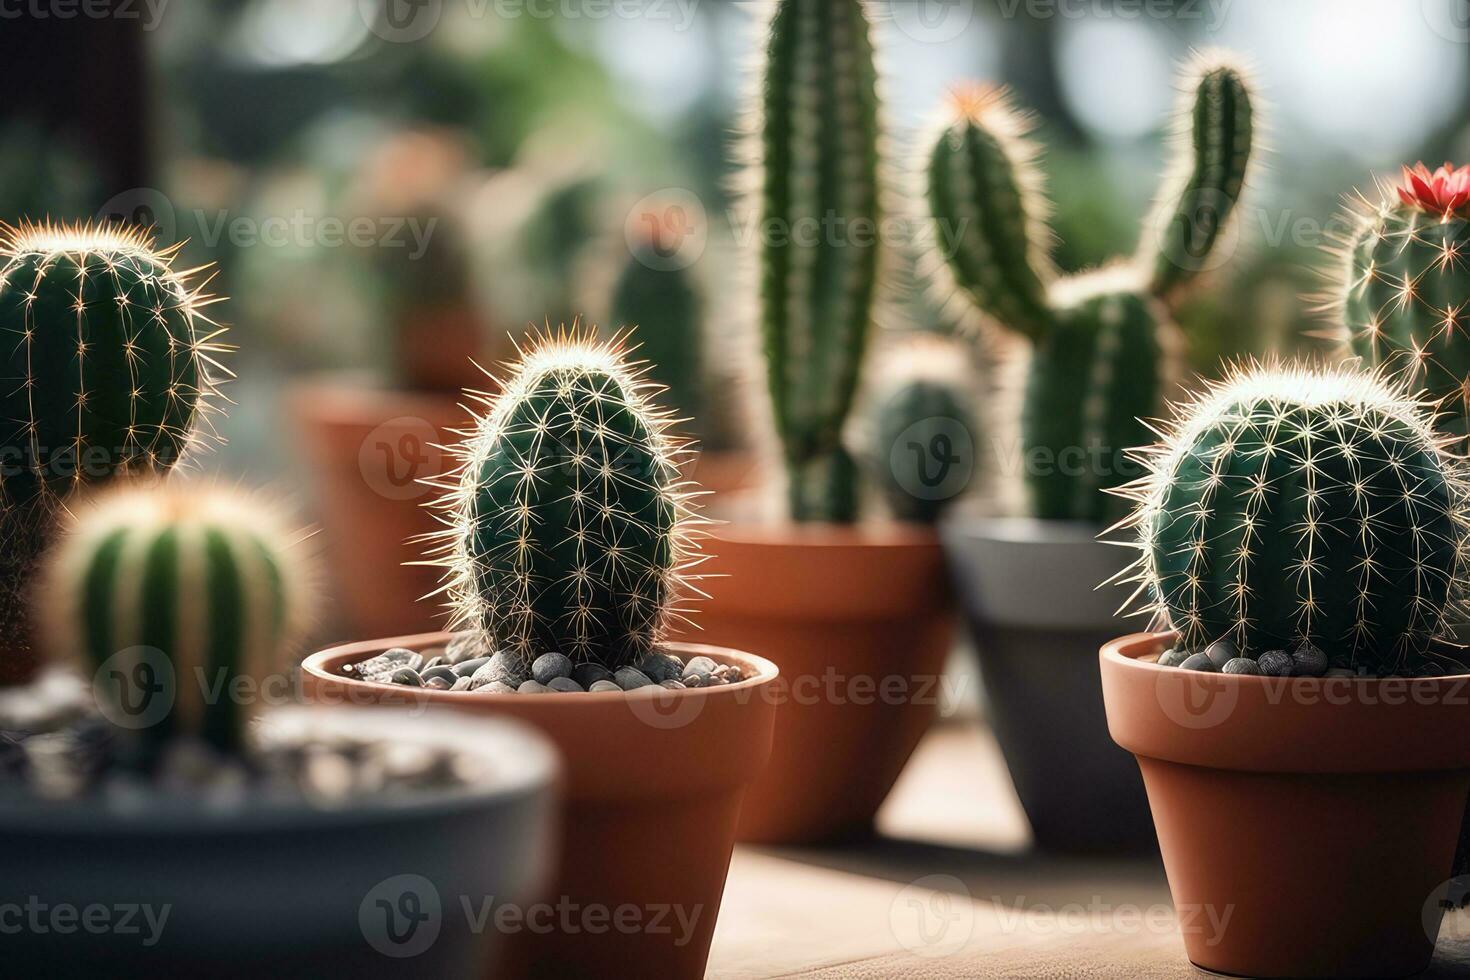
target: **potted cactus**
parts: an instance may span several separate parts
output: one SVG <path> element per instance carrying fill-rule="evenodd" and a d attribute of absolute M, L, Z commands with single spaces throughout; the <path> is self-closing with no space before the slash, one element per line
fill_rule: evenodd
<path fill-rule="evenodd" d="M 1001 426 L 1019 424 L 1019 441 L 1002 435 L 996 447 L 1020 446 L 1020 459 L 1002 459 L 1007 475 L 1021 474 L 1030 499 L 1030 517 L 988 516 L 952 520 L 941 532 L 978 648 L 993 724 L 1038 845 L 1065 851 L 1152 847 L 1143 792 L 1127 758 L 1107 741 L 1090 652 L 1117 630 L 1115 611 L 1125 596 L 1095 586 L 1123 566 L 1117 551 L 1095 540 L 1121 514 L 1109 491 L 1138 475 L 1124 450 L 1150 438 L 1144 419 L 1156 416 L 1182 380 L 1183 335 L 1170 316 L 1175 301 L 1196 281 L 1229 258 L 1230 221 L 1254 160 L 1254 98 L 1244 74 L 1226 55 L 1201 55 L 1185 72 L 1177 127 L 1185 138 L 1135 256 L 1093 271 L 1059 277 L 1050 264 L 1042 185 L 1028 117 L 1014 108 L 1004 89 L 976 85 L 955 90 L 936 132 L 920 146 L 924 209 L 935 233 L 926 237 L 924 266 L 943 303 L 957 318 L 983 326 L 1002 359 L 1024 369 L 1024 384 L 1006 388 L 991 421 Z"/>
<path fill-rule="evenodd" d="M 562 865 L 553 889 L 558 905 L 601 913 L 630 906 L 647 916 L 681 915 L 683 927 L 587 930 L 565 920 L 516 936 L 515 967 L 539 976 L 595 975 L 606 971 L 676 977 L 702 976 L 717 915 L 743 794 L 770 751 L 775 703 L 766 693 L 777 672 L 767 660 L 730 650 L 666 642 L 669 625 L 689 596 L 691 570 L 699 561 L 690 489 L 679 476 L 680 443 L 624 353 L 622 337 L 603 340 L 575 327 L 532 340 L 455 452 L 459 465 L 442 479 L 441 530 L 429 558 L 443 571 L 455 632 L 365 642 L 316 653 L 303 663 L 306 696 L 311 700 L 449 706 L 468 713 L 513 716 L 541 729 L 560 749 L 565 762 Z"/>
<path fill-rule="evenodd" d="M 1135 505 L 1124 525 L 1136 532 L 1134 578 L 1161 631 L 1107 643 L 1100 658 L 1109 731 L 1138 760 L 1147 789 L 1175 904 L 1197 927 L 1183 929 L 1187 955 L 1197 966 L 1226 975 L 1297 977 L 1408 976 L 1429 966 L 1470 779 L 1470 748 L 1463 739 L 1465 669 L 1435 645 L 1463 614 L 1467 582 L 1467 471 L 1430 415 L 1399 383 L 1349 368 L 1244 367 L 1182 409 L 1156 446 L 1138 456 L 1148 472 L 1124 491 Z"/>

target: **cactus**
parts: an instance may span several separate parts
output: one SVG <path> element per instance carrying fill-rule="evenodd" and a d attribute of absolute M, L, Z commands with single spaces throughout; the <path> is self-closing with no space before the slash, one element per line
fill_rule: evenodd
<path fill-rule="evenodd" d="M 964 369 L 966 357 L 949 342 L 933 336 L 920 336 L 894 351 L 882 362 L 882 385 L 874 394 L 872 408 L 873 464 L 892 515 L 901 521 L 926 524 L 934 523 L 967 487 L 974 468 L 976 425 Z"/>
<path fill-rule="evenodd" d="M 500 385 L 501 394 L 485 400 L 488 410 L 457 450 L 458 466 L 439 483 L 446 494 L 437 504 L 445 527 L 431 558 L 444 567 L 454 626 L 476 629 L 524 666 L 548 651 L 613 669 L 639 661 L 660 640 L 696 550 L 689 534 L 694 518 L 676 463 L 684 448 L 669 432 L 670 418 L 647 399 L 650 386 L 625 360 L 622 336 L 603 341 L 576 326 L 536 337 Z"/>
<path fill-rule="evenodd" d="M 10 654 L 24 660 L 30 651 L 24 593 L 36 560 L 51 536 L 57 510 L 81 485 L 103 483 L 119 473 L 168 471 L 205 434 L 218 379 L 226 373 L 216 359 L 223 330 L 207 317 L 202 270 L 173 271 L 177 247 L 158 250 L 143 232 L 91 226 L 59 226 L 48 224 L 0 228 L 0 332 L 8 338 L 0 349 L 9 383 L 0 388 L 0 568 L 0 627 Z"/>
<path fill-rule="evenodd" d="M 612 300 L 612 322 L 634 328 L 640 357 L 649 363 L 649 378 L 665 388 L 664 402 L 681 418 L 698 421 L 704 417 L 704 391 L 702 303 L 685 267 L 668 265 L 655 240 L 638 246 L 615 285 Z"/>
<path fill-rule="evenodd" d="M 1124 526 L 1135 528 L 1142 556 L 1132 570 L 1163 625 L 1181 631 L 1184 649 L 1199 649 L 1217 639 L 1228 639 L 1249 656 L 1308 642 L 1326 651 L 1341 666 L 1387 672 L 1414 665 L 1465 611 L 1468 478 L 1464 462 L 1446 450 L 1447 437 L 1433 431 L 1433 415 L 1392 379 L 1347 368 L 1243 367 L 1184 407 L 1156 445 L 1139 453 L 1150 473 L 1121 492 L 1137 505 Z"/>
<path fill-rule="evenodd" d="M 171 481 L 154 486 L 131 486 L 108 492 L 74 518 L 45 566 L 39 605 L 45 640 L 53 656 L 79 658 L 112 719 L 123 719 L 149 747 L 157 748 L 178 737 L 198 737 L 224 752 L 239 752 L 249 711 L 236 690 L 240 677 L 261 682 L 286 668 L 285 655 L 309 607 L 307 572 L 298 555 L 297 537 L 267 503 L 238 490 Z"/>
<path fill-rule="evenodd" d="M 759 160 L 761 328 L 774 421 L 783 449 L 789 483 L 789 511 L 794 520 L 852 521 L 856 510 L 855 468 L 842 456 L 841 432 L 852 405 L 869 336 L 880 251 L 877 232 L 881 216 L 877 79 L 867 11 L 862 0 L 777 0 L 768 26 L 764 64 L 757 99 L 760 124 L 753 155 Z"/>
<path fill-rule="evenodd" d="M 1412 386 L 1422 386 L 1445 406 L 1440 425 L 1462 439 L 1470 432 L 1470 319 L 1470 164 L 1456 169 L 1448 164 L 1432 173 L 1421 163 L 1415 169 L 1403 168 L 1403 184 L 1374 204 L 1360 197 L 1358 212 L 1352 216 L 1354 231 L 1342 248 L 1341 279 L 1330 304 L 1346 325 L 1352 350 L 1370 364 L 1401 372 Z"/>
<path fill-rule="evenodd" d="M 1103 521 L 1114 509 L 1105 491 L 1138 476 L 1123 451 L 1150 437 L 1142 419 L 1156 412 L 1179 372 L 1182 342 L 1168 307 L 1191 283 L 1220 260 L 1216 253 L 1248 176 L 1253 154 L 1253 99 L 1243 71 L 1219 54 L 1204 54 L 1187 69 L 1184 87 L 1189 100 L 1178 116 L 1191 138 L 1172 168 L 1134 260 L 1060 279 L 1048 256 L 1049 228 L 1035 146 L 1027 137 L 1032 121 L 1011 107 L 1005 89 L 975 85 L 956 90 L 936 135 L 924 143 L 920 162 L 932 231 L 923 244 L 923 265 L 947 311 L 965 322 L 989 319 L 1029 340 L 1033 350 L 1021 414 L 1024 463 L 1034 511 L 1043 518 Z"/>

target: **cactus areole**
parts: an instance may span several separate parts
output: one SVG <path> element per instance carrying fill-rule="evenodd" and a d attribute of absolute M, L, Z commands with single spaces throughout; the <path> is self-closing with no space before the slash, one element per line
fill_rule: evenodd
<path fill-rule="evenodd" d="M 684 572 L 694 560 L 689 497 L 675 464 L 685 449 L 668 431 L 669 417 L 649 400 L 653 389 L 625 359 L 621 337 L 599 341 L 592 331 L 574 328 L 536 337 L 502 382 L 500 395 L 485 399 L 488 411 L 458 449 L 459 467 L 440 482 L 447 495 L 438 504 L 444 523 L 435 559 L 444 567 L 454 626 L 483 630 L 495 645 L 526 665 L 552 651 L 612 668 L 636 662 L 659 641 L 679 595 Z"/>
<path fill-rule="evenodd" d="M 1376 375 L 1335 368 L 1253 367 L 1239 371 L 1185 408 L 1157 446 L 1140 452 L 1151 473 L 1122 492 L 1137 503 L 1130 523 L 1143 553 L 1133 571 L 1163 626 L 1181 631 L 1184 649 L 1196 650 L 1224 638 L 1251 656 L 1308 642 L 1322 649 L 1340 666 L 1384 673 L 1421 662 L 1431 642 L 1463 616 L 1467 547 L 1467 493 L 1465 463 L 1445 450 L 1446 437 L 1432 429 L 1433 417 L 1399 386 Z"/>

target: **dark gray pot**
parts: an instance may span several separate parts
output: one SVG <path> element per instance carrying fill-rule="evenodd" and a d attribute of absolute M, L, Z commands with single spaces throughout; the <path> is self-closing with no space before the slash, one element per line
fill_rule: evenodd
<path fill-rule="evenodd" d="M 275 712 L 268 724 L 296 724 L 309 715 L 315 732 L 381 736 L 397 741 L 446 740 L 494 758 L 493 784 L 471 790 L 356 800 L 336 810 L 257 800 L 221 810 L 184 797 L 146 799 L 127 812 L 97 806 L 0 800 L 0 945 L 6 976 L 83 977 L 466 977 L 486 975 L 499 940 L 492 917 L 484 930 L 465 914 L 462 896 L 477 910 L 487 896 L 500 903 L 534 901 L 547 880 L 556 818 L 553 788 L 557 766 L 549 742 L 520 724 L 466 715 L 411 718 L 399 710 L 292 708 Z M 169 912 L 162 929 L 155 931 L 140 913 L 129 924 L 139 935 L 117 929 L 122 913 L 115 912 L 108 929 L 60 931 L 50 916 L 13 932 L 6 905 L 116 909 L 140 905 Z"/>
<path fill-rule="evenodd" d="M 1100 688 L 1099 648 L 1105 641 L 1146 628 L 1145 621 L 1116 617 L 1115 610 L 1129 595 L 1127 587 L 1097 587 L 1129 563 L 1132 551 L 1097 541 L 1097 526 L 1035 519 L 963 519 L 946 522 L 940 533 L 963 608 L 976 643 L 991 722 L 1038 846 L 1055 851 L 1091 853 L 1146 852 L 1158 848 L 1138 765 L 1109 736 Z"/>

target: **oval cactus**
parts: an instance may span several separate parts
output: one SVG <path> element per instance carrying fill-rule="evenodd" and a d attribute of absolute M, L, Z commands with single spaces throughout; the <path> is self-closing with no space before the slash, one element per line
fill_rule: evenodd
<path fill-rule="evenodd" d="M 873 464 L 892 515 L 901 521 L 931 525 L 968 487 L 975 463 L 977 430 L 965 368 L 967 357 L 950 341 L 932 336 L 916 337 L 894 350 L 881 363 L 881 384 L 874 393 L 872 408 Z"/>
<path fill-rule="evenodd" d="M 1352 350 L 1370 364 L 1398 371 L 1414 386 L 1423 386 L 1432 397 L 1443 401 L 1442 428 L 1462 438 L 1470 433 L 1470 345 L 1465 336 L 1470 327 L 1470 164 L 1456 169 L 1448 163 L 1432 173 L 1422 164 L 1403 170 L 1403 182 L 1374 205 L 1360 198 L 1361 208 L 1354 218 L 1355 230 L 1343 248 L 1341 282 L 1331 305 L 1346 325 Z"/>
<path fill-rule="evenodd" d="M 1429 412 L 1393 381 L 1344 368 L 1270 367 L 1243 368 L 1184 408 L 1166 431 L 1161 443 L 1141 453 L 1151 472 L 1123 492 L 1137 503 L 1128 525 L 1136 528 L 1141 555 L 1135 577 L 1157 610 L 1161 625 L 1181 631 L 1185 650 L 1226 638 L 1249 656 L 1309 643 L 1324 650 L 1341 666 L 1384 672 L 1414 663 L 1465 611 L 1468 479 L 1463 462 L 1446 451 Z"/>
<path fill-rule="evenodd" d="M 1254 120 L 1251 92 L 1243 70 L 1221 53 L 1206 53 L 1186 69 L 1184 87 L 1188 100 L 1177 116 L 1189 142 L 1177 156 L 1134 260 L 1076 276 L 1058 277 L 1047 255 L 1050 237 L 1035 144 L 1026 138 L 1033 121 L 1012 107 L 1006 90 L 983 85 L 957 88 L 934 136 L 922 144 L 921 171 L 931 232 L 922 243 L 922 265 L 947 313 L 966 324 L 989 320 L 1027 339 L 1034 350 L 1020 414 L 1024 471 L 1037 517 L 1101 522 L 1116 516 L 1106 491 L 1140 475 L 1125 459 L 1125 449 L 1150 438 L 1142 419 L 1156 413 L 1180 372 L 1181 337 L 1166 305 L 1222 259 L 1218 252 L 1252 165 Z"/>
<path fill-rule="evenodd" d="M 459 466 L 441 483 L 447 494 L 438 504 L 446 527 L 433 557 L 444 567 L 454 626 L 482 630 L 493 644 L 527 667 L 539 655 L 555 652 L 612 669 L 637 662 L 659 641 L 679 593 L 684 571 L 694 559 L 689 498 L 675 465 L 684 447 L 669 433 L 669 417 L 648 400 L 649 385 L 625 360 L 621 336 L 605 341 L 575 327 L 533 340 L 463 444 L 457 447 Z"/>
<path fill-rule="evenodd" d="M 636 246 L 614 287 L 611 305 L 613 322 L 634 330 L 640 357 L 649 363 L 649 378 L 665 388 L 664 402 L 683 419 L 698 421 L 703 418 L 704 389 L 702 302 L 688 269 L 667 262 L 656 238 Z"/>
<path fill-rule="evenodd" d="M 236 687 L 242 677 L 259 683 L 286 668 L 286 654 L 311 606 L 307 568 L 300 557 L 299 537 L 266 502 L 243 492 L 220 487 L 174 482 L 109 491 L 74 517 L 45 569 L 39 606 L 47 645 L 54 657 L 79 658 L 108 714 L 155 747 L 178 737 L 196 737 L 228 753 L 242 748 L 249 701 Z"/>
<path fill-rule="evenodd" d="M 878 228 L 881 217 L 877 78 L 866 5 L 860 0 L 777 0 L 769 24 L 756 108 L 760 123 L 753 155 L 759 163 L 761 329 L 774 422 L 784 450 L 789 486 L 789 515 L 795 520 L 852 521 L 855 517 L 857 494 L 850 482 L 856 471 L 840 458 L 842 431 L 853 402 L 868 341 L 880 255 Z"/>

